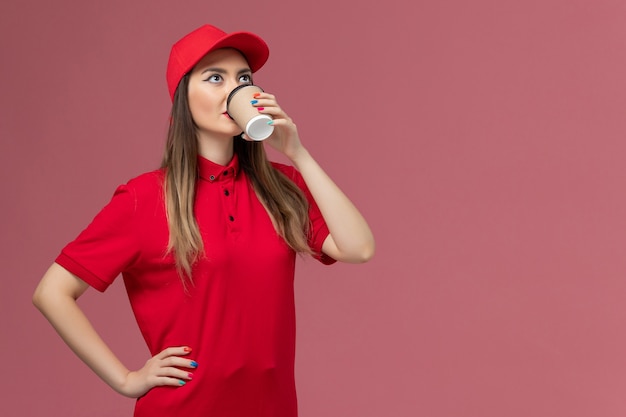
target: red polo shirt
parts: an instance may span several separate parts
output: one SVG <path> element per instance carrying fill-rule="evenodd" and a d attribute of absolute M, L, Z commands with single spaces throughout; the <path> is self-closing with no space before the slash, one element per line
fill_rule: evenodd
<path fill-rule="evenodd" d="M 295 342 L 295 315 L 293 285 L 296 255 L 277 234 L 267 213 L 257 197 L 236 156 L 227 166 L 221 166 L 199 157 L 200 178 L 197 184 L 195 213 L 204 242 L 206 256 L 195 265 L 193 272 L 194 285 L 185 290 L 176 271 L 173 257 L 166 254 L 168 232 L 163 193 L 164 172 L 160 170 L 141 175 L 118 188 L 110 202 L 78 237 L 63 249 L 56 262 L 100 291 L 105 291 L 118 275 L 122 274 L 132 308 L 152 356 L 169 346 L 190 346 L 194 350 L 191 356 L 199 365 L 192 380 L 182 387 L 157 387 L 136 402 L 135 417 L 181 416 L 248 417 L 295 417 L 297 412 L 294 376 Z M 284 173 L 305 191 L 311 206 L 309 214 L 311 220 L 310 247 L 319 254 L 328 229 L 300 174 L 293 167 L 274 163 L 275 168 Z M 318 259 L 325 264 L 334 263 L 333 259 L 321 253 Z"/>

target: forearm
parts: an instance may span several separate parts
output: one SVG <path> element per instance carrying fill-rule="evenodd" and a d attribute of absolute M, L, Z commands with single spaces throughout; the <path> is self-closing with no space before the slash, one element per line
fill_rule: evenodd
<path fill-rule="evenodd" d="M 85 364 L 89 366 L 99 377 L 115 390 L 123 394 L 122 389 L 129 371 L 112 352 L 95 330 L 71 294 L 61 292 L 53 285 L 47 285 L 46 276 L 33 295 L 33 303 L 44 315 L 65 342 Z M 51 269 L 52 274 L 60 272 L 54 270 L 59 267 L 54 265 Z"/>
<path fill-rule="evenodd" d="M 346 262 L 365 262 L 373 256 L 375 247 L 373 235 L 365 219 L 356 207 L 320 166 L 305 148 L 301 148 L 296 156 L 292 158 L 293 165 L 299 170 L 320 210 L 329 229 L 332 240 L 333 250 L 337 252 L 328 254 Z"/>
<path fill-rule="evenodd" d="M 260 93 L 254 105 L 259 108 L 259 113 L 271 115 L 273 119 L 274 132 L 265 142 L 288 157 L 301 174 L 321 212 L 330 232 L 323 245 L 323 251 L 328 255 L 339 261 L 358 263 L 368 261 L 374 254 L 374 239 L 371 231 L 367 223 L 361 214 L 348 198 L 315 161 L 300 141 L 296 127 L 292 120 L 280 107 L 272 94 Z"/>

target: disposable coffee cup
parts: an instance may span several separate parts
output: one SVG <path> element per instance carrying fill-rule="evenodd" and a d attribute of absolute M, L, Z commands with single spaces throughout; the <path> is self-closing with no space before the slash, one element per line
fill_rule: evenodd
<path fill-rule="evenodd" d="M 270 137 L 275 127 L 267 123 L 273 119 L 265 114 L 259 114 L 258 109 L 251 104 L 254 93 L 263 92 L 263 89 L 256 85 L 246 84 L 237 87 L 231 91 L 227 99 L 227 113 L 251 140 L 260 141 Z"/>

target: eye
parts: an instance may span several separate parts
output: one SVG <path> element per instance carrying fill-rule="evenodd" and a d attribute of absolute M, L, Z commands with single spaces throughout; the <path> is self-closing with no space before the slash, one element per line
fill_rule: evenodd
<path fill-rule="evenodd" d="M 207 79 L 204 80 L 213 83 L 217 83 L 222 81 L 223 79 L 221 75 L 217 74 L 212 74 L 214 75 L 210 75 Z"/>
<path fill-rule="evenodd" d="M 252 78 L 250 74 L 244 74 L 246 75 L 241 75 L 239 79 L 239 82 L 246 84 L 251 84 L 252 82 Z"/>

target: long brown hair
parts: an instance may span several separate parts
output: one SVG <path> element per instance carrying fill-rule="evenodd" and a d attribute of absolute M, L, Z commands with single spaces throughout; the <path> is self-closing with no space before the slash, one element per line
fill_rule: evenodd
<path fill-rule="evenodd" d="M 165 169 L 164 193 L 169 230 L 168 252 L 173 252 L 178 272 L 184 283 L 186 278 L 192 282 L 192 266 L 204 253 L 204 245 L 194 213 L 196 182 L 198 178 L 198 149 L 196 128 L 189 108 L 187 91 L 189 82 L 189 73 L 182 78 L 175 93 L 171 113 L 171 120 L 167 138 L 166 147 L 161 167 Z M 277 232 L 294 251 L 302 253 L 313 253 L 306 240 L 309 230 L 308 203 L 302 191 L 290 179 L 274 168 L 268 160 L 262 143 L 245 141 L 239 138 L 234 138 L 234 152 L 238 155 L 240 166 L 248 177 L 257 195 L 271 216 Z"/>

